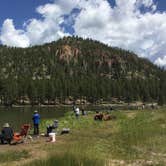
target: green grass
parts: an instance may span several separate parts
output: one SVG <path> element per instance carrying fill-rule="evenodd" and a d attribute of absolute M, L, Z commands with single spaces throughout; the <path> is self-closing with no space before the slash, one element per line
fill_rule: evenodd
<path fill-rule="evenodd" d="M 10 151 L 2 153 L 1 151 L 0 156 L 0 163 L 9 162 L 13 161 L 17 161 L 23 158 L 27 158 L 30 157 L 29 152 L 25 150 L 21 150 L 23 151 Z"/>
<path fill-rule="evenodd" d="M 165 110 L 159 111 L 160 110 L 152 111 L 138 111 L 135 110 L 131 111 L 117 111 L 112 113 L 118 118 L 116 120 L 108 121 L 93 121 L 93 115 L 95 114 L 90 114 L 87 116 L 76 119 L 72 113 L 67 113 L 66 116 L 60 119 L 59 131 L 64 127 L 70 128 L 72 132 L 68 135 L 57 136 L 57 140 L 62 141 L 60 144 L 51 145 L 43 148 L 50 153 L 50 157 L 47 159 L 33 162 L 29 165 L 42 165 L 40 166 L 49 165 L 68 165 L 74 166 L 77 165 L 85 166 L 94 165 L 106 165 L 113 160 L 122 161 L 122 160 L 126 163 L 134 163 L 138 161 L 142 161 L 142 165 L 146 165 L 146 161 L 152 161 L 153 165 L 165 165 L 166 163 L 165 159 L 166 151 L 166 112 Z M 45 119 L 41 125 L 43 132 L 45 129 L 45 125 L 52 122 Z"/>
<path fill-rule="evenodd" d="M 48 158 L 45 160 L 37 160 L 32 163 L 31 163 L 26 166 L 30 165 L 31 166 L 55 166 L 53 165 L 62 166 L 100 166 L 104 165 L 104 162 L 102 160 L 96 159 L 84 158 L 84 155 L 83 157 L 79 157 L 75 155 L 73 155 L 70 153 L 65 153 L 65 154 L 58 156 L 52 156 Z"/>

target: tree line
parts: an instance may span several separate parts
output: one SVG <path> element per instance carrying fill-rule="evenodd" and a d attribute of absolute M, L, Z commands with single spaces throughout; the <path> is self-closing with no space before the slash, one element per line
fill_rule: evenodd
<path fill-rule="evenodd" d="M 148 102 L 157 102 L 161 105 L 166 104 L 166 94 L 165 90 L 166 86 L 166 74 L 165 70 L 159 68 L 146 59 L 139 58 L 134 53 L 117 48 L 109 47 L 97 41 L 93 41 L 90 39 L 84 39 L 76 37 L 66 37 L 55 42 L 49 43 L 44 45 L 27 48 L 12 48 L 4 46 L 0 46 L 0 102 L 2 105 L 23 104 L 28 100 L 32 105 L 39 104 L 50 104 L 63 103 L 66 99 L 71 98 L 74 100 L 83 98 L 92 103 L 93 103 L 101 99 L 111 102 L 113 98 L 127 102 L 139 101 Z"/>

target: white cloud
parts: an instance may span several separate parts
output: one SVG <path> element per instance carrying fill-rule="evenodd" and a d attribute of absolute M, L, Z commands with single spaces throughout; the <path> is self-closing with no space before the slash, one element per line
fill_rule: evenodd
<path fill-rule="evenodd" d="M 26 47 L 29 46 L 29 41 L 28 37 L 24 34 L 24 31 L 20 30 L 16 30 L 13 24 L 13 20 L 9 19 L 6 19 L 3 24 L 1 31 L 1 34 L 0 39 L 3 44 L 10 46 L 22 47 Z"/>
<path fill-rule="evenodd" d="M 166 51 L 166 21 L 165 23 L 166 16 L 166 12 L 160 13 L 156 11 L 156 4 L 151 0 L 130 0 L 126 1 L 122 0 L 116 0 L 116 7 L 111 8 L 109 2 L 104 0 L 99 3 L 100 0 L 95 0 L 93 4 L 86 2 L 89 5 L 82 6 L 83 9 L 77 18 L 74 26 L 75 30 L 75 34 L 84 37 L 86 36 L 103 42 L 113 46 L 117 46 L 122 48 L 136 52 L 139 56 L 146 57 L 154 61 L 158 58 L 159 55 L 163 59 L 163 55 Z M 148 10 L 143 12 L 141 11 L 141 7 L 148 8 Z"/>
<path fill-rule="evenodd" d="M 12 20 L 8 19 L 4 21 L 1 32 L 0 40 L 4 44 L 12 46 L 26 47 L 30 45 L 41 44 L 55 40 L 59 39 L 60 37 L 71 34 L 65 33 L 65 28 L 61 26 L 61 24 L 70 20 L 74 20 L 73 30 L 74 28 L 74 34 L 83 37 L 88 37 L 105 43 L 109 45 L 116 46 L 136 52 L 140 56 L 149 58 L 157 64 L 161 65 L 165 65 L 165 56 L 166 48 L 166 12 L 159 12 L 156 10 L 157 6 L 152 0 L 116 0 L 116 6 L 112 7 L 107 0 L 56 0 L 55 2 L 49 3 L 39 7 L 35 10 L 42 16 L 42 19 L 32 19 L 27 21 L 24 26 L 24 30 L 16 30 L 13 24 Z M 70 13 L 77 7 L 80 11 L 79 13 L 75 15 Z M 65 20 L 64 14 L 69 16 L 68 20 Z M 144 11 L 141 9 L 144 8 Z"/>
<path fill-rule="evenodd" d="M 160 66 L 165 66 L 166 68 L 166 56 L 163 56 L 163 58 L 159 58 L 161 57 L 157 58 L 157 60 L 155 60 L 155 64 L 159 65 Z"/>
<path fill-rule="evenodd" d="M 59 38 L 69 34 L 64 32 L 60 25 L 64 20 L 63 16 L 70 13 L 73 8 L 76 4 L 77 0 L 69 0 L 66 6 L 65 0 L 58 0 L 60 1 L 56 1 L 56 3 L 51 3 L 41 6 L 39 6 L 36 10 L 38 13 L 42 15 L 42 19 L 31 19 L 24 23 L 23 28 L 24 26 L 24 30 L 16 30 L 13 24 L 13 21 L 10 19 L 5 20 L 3 25 L 2 27 L 0 39 L 3 45 L 4 44 L 9 46 L 26 47 L 27 47 L 31 45 L 36 45 L 45 43 L 53 41 L 59 39 Z"/>

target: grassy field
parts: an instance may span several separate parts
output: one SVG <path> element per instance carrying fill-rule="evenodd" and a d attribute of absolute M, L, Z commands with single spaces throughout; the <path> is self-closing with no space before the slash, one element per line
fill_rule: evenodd
<path fill-rule="evenodd" d="M 147 165 L 166 166 L 166 110 L 164 109 L 162 110 L 143 110 L 121 111 L 117 111 L 110 113 L 118 117 L 114 120 L 108 121 L 94 121 L 93 119 L 94 113 L 90 113 L 86 116 L 82 116 L 78 119 L 70 112 L 66 114 L 66 116 L 60 119 L 59 133 L 64 126 L 71 129 L 70 134 L 64 135 L 57 135 L 57 143 L 42 143 L 42 141 L 33 142 L 32 144 L 38 145 L 38 151 L 46 153 L 45 157 L 39 157 L 22 165 L 29 166 L 51 166 L 55 165 L 68 166 L 92 166 L 127 165 L 134 165 L 138 166 Z M 41 126 L 41 127 L 44 132 L 46 124 L 52 123 L 48 120 L 43 120 Z M 29 149 L 29 156 L 31 153 L 31 149 Z M 23 157 L 25 161 L 27 156 Z"/>
<path fill-rule="evenodd" d="M 4 153 L 1 152 L 0 155 L 0 165 L 5 162 L 11 163 L 9 162 L 11 161 L 18 161 L 23 158 L 25 159 L 31 156 L 29 155 L 28 151 L 23 150 L 21 151 L 8 151 Z"/>

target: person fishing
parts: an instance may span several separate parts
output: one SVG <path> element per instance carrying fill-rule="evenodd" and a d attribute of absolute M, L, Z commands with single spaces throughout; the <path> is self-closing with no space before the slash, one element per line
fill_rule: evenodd
<path fill-rule="evenodd" d="M 32 121 L 33 119 L 34 131 L 34 135 L 39 135 L 39 127 L 40 119 L 40 115 L 39 115 L 37 110 L 35 110 L 33 116 Z"/>
<path fill-rule="evenodd" d="M 58 122 L 59 124 L 58 120 L 54 120 L 53 124 L 47 126 L 47 132 L 46 136 L 49 136 L 49 133 L 53 132 L 52 131 L 57 129 L 58 127 Z"/>
<path fill-rule="evenodd" d="M 79 107 L 76 107 L 75 111 L 75 115 L 78 120 L 80 113 L 80 111 Z"/>

